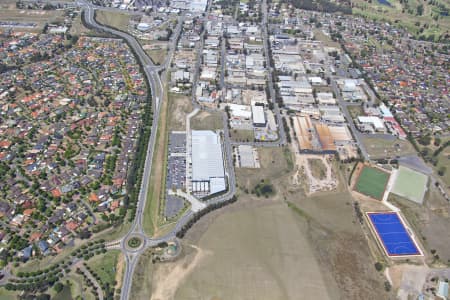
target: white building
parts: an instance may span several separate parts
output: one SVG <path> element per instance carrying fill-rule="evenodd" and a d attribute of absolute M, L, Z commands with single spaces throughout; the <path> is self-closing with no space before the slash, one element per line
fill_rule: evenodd
<path fill-rule="evenodd" d="M 379 132 L 381 131 L 385 131 L 385 128 L 384 123 L 380 118 L 372 116 L 358 116 L 358 122 L 364 125 L 368 125 L 372 126 L 374 130 Z"/>
<path fill-rule="evenodd" d="M 192 193 L 203 196 L 220 192 L 226 190 L 226 184 L 222 148 L 220 140 L 220 136 L 212 131 L 206 130 L 191 130 L 192 148 Z"/>
<path fill-rule="evenodd" d="M 265 127 L 266 125 L 266 119 L 264 111 L 264 107 L 260 105 L 252 105 L 252 109 L 253 121 L 254 126 L 261 127 Z"/>

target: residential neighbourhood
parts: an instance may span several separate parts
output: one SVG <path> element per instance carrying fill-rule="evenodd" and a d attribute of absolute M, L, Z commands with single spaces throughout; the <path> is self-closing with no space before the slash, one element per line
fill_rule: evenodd
<path fill-rule="evenodd" d="M 141 116 L 147 93 L 144 78 L 130 50 L 120 39 L 81 37 L 68 47 L 62 36 L 18 33 L 12 30 L 4 30 L 1 35 L 2 56 L 1 64 L 10 69 L 0 75 L 1 137 L 2 192 L 1 209 L 3 232 L 2 240 L 7 250 L 7 256 L 3 256 L 3 263 L 20 258 L 25 261 L 32 258 L 57 253 L 80 237 L 81 232 L 90 232 L 103 223 L 112 222 L 125 214 L 124 203 L 127 199 L 126 189 L 130 166 L 136 147 L 136 141 L 141 122 Z M 9 242 L 19 232 L 21 238 L 13 243 Z"/>
<path fill-rule="evenodd" d="M 11 299 L 336 299 L 447 299 L 450 274 L 450 238 L 447 233 L 450 209 L 450 130 L 448 4 L 433 0 L 419 3 L 402 0 L 377 1 L 221 0 L 70 0 L 56 1 L 6 0 L 0 4 L 0 228 L 0 298 Z"/>

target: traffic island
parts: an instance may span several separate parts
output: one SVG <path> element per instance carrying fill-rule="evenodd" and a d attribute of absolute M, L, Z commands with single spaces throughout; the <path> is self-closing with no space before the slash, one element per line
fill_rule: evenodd
<path fill-rule="evenodd" d="M 140 247 L 142 243 L 142 240 L 138 237 L 131 237 L 127 242 L 128 247 L 135 249 Z"/>

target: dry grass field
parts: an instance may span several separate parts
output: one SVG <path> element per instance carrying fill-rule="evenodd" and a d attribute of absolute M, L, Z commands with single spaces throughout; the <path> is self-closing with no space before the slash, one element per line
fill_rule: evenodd
<path fill-rule="evenodd" d="M 282 148 L 268 149 L 261 149 L 261 169 L 253 170 L 236 169 L 239 185 L 238 202 L 209 214 L 195 224 L 183 239 L 184 255 L 175 262 L 152 265 L 148 257 L 140 262 L 138 283 L 145 292 L 133 291 L 134 299 L 323 299 L 394 299 L 394 295 L 384 290 L 385 277 L 375 270 L 371 252 L 360 225 L 354 214 L 351 196 L 343 183 L 339 185 L 337 191 L 320 193 L 306 198 L 303 188 L 292 184 L 292 158 Z M 268 198 L 245 193 L 263 179 L 269 179 L 276 189 L 276 194 Z M 346 182 L 339 168 L 334 167 L 340 182 Z"/>
<path fill-rule="evenodd" d="M 223 129 L 223 124 L 222 113 L 218 112 L 211 113 L 203 111 L 195 115 L 191 120 L 191 129 L 196 130 L 214 130 Z"/>
<path fill-rule="evenodd" d="M 130 16 L 124 13 L 120 13 L 107 11 L 96 11 L 96 16 L 95 14 L 96 19 L 99 23 L 113 27 L 119 29 L 119 30 L 127 32 L 130 19 Z"/>
<path fill-rule="evenodd" d="M 363 137 L 363 141 L 364 145 L 371 159 L 375 159 L 394 158 L 401 155 L 403 156 L 417 154 L 414 148 L 409 141 L 403 140 L 387 140 L 380 138 Z"/>
<path fill-rule="evenodd" d="M 31 22 L 36 23 L 37 26 L 33 28 L 18 28 L 18 30 L 23 31 L 38 32 L 42 32 L 43 28 L 46 23 L 60 22 L 64 22 L 64 12 L 60 10 L 30 10 L 16 9 L 15 4 L 13 5 L 7 3 L 1 4 L 0 13 L 0 20 L 3 21 Z"/>
<path fill-rule="evenodd" d="M 170 93 L 169 96 L 169 112 L 170 110 L 169 119 L 169 123 L 168 121 L 170 131 L 180 131 L 185 130 L 186 122 L 186 115 L 192 111 L 192 103 L 190 97 L 185 95 L 180 94 Z"/>

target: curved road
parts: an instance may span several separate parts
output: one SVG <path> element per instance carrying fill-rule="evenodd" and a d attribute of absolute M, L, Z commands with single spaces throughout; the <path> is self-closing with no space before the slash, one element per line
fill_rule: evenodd
<path fill-rule="evenodd" d="M 84 14 L 84 21 L 90 26 L 98 30 L 110 33 L 127 41 L 128 45 L 132 48 L 137 58 L 141 63 L 145 72 L 152 95 L 153 118 L 151 134 L 148 145 L 142 180 L 136 210 L 136 214 L 129 232 L 119 240 L 110 244 L 120 244 L 120 249 L 125 254 L 126 267 L 122 285 L 121 300 L 128 300 L 130 296 L 130 291 L 132 284 L 133 274 L 140 255 L 147 249 L 155 246 L 162 242 L 167 242 L 176 238 L 176 234 L 189 222 L 194 214 L 193 210 L 188 210 L 178 221 L 173 229 L 163 237 L 157 238 L 148 237 L 145 233 L 142 225 L 143 217 L 152 165 L 153 156 L 159 120 L 161 101 L 163 101 L 164 91 L 159 72 L 165 71 L 169 65 L 182 27 L 183 17 L 179 18 L 176 30 L 174 32 L 169 48 L 169 52 L 163 65 L 159 66 L 155 66 L 151 60 L 134 37 L 128 34 L 97 23 L 95 19 L 95 10 L 103 10 L 103 8 L 95 6 L 83 0 L 76 2 L 83 8 Z M 226 156 L 226 171 L 228 178 L 229 190 L 224 194 L 208 200 L 206 208 L 211 205 L 224 202 L 231 199 L 234 195 L 236 190 L 235 178 L 232 157 L 232 146 L 229 140 L 227 121 L 224 115 L 224 149 Z M 127 244 L 128 239 L 132 236 L 137 236 L 142 239 L 142 243 L 140 247 L 136 249 L 130 249 Z"/>

